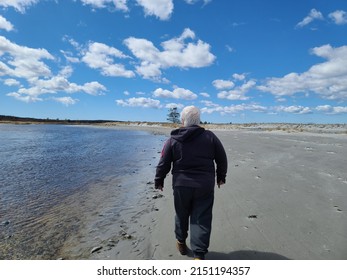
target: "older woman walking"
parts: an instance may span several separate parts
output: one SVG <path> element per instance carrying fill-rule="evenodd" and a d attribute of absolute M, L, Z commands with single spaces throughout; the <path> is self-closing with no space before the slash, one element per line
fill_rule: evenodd
<path fill-rule="evenodd" d="M 194 255 L 194 259 L 204 259 L 209 247 L 212 221 L 212 212 L 214 200 L 214 193 L 215 181 L 219 187 L 225 183 L 228 162 L 225 151 L 221 142 L 213 132 L 206 130 L 200 126 L 200 112 L 198 108 L 194 106 L 189 106 L 184 108 L 181 114 L 182 127 L 171 132 L 171 136 L 166 142 L 162 151 L 160 160 L 156 169 L 155 184 L 156 189 L 163 190 L 165 177 L 170 171 L 172 166 L 172 183 L 174 195 L 175 219 L 175 233 L 177 241 L 176 245 L 179 251 L 182 255 L 186 255 L 188 251 L 186 240 L 188 236 L 188 232 L 190 229 L 190 245 Z"/>

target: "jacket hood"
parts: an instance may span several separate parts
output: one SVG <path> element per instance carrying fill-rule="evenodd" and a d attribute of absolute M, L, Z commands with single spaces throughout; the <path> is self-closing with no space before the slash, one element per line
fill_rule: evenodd
<path fill-rule="evenodd" d="M 171 133 L 171 137 L 177 141 L 182 142 L 188 142 L 192 140 L 202 134 L 205 130 L 205 129 L 197 125 L 193 125 L 195 126 L 184 127 L 174 130 Z"/>

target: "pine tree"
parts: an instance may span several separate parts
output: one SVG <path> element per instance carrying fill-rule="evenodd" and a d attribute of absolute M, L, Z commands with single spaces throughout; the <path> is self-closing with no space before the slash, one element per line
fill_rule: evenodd
<path fill-rule="evenodd" d="M 177 111 L 177 107 L 173 107 L 169 109 L 169 112 L 167 116 L 168 116 L 167 120 L 173 123 L 180 123 L 180 115 Z"/>

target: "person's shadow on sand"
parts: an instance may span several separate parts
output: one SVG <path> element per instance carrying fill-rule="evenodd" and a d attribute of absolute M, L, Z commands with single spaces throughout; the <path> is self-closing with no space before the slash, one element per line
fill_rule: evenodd
<path fill-rule="evenodd" d="M 206 259 L 209 260 L 289 260 L 288 258 L 278 254 L 269 252 L 263 252 L 248 250 L 242 250 L 240 251 L 236 251 L 228 253 L 210 252 L 206 255 Z"/>

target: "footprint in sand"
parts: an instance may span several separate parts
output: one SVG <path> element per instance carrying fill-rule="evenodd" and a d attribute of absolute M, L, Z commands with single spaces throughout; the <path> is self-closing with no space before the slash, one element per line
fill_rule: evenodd
<path fill-rule="evenodd" d="M 256 219 L 259 217 L 256 215 L 249 215 L 248 218 L 251 219 Z"/>
<path fill-rule="evenodd" d="M 334 206 L 335 210 L 338 212 L 343 212 L 338 206 Z"/>

